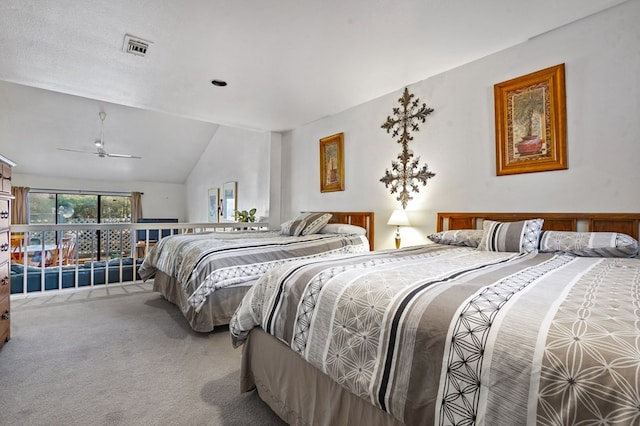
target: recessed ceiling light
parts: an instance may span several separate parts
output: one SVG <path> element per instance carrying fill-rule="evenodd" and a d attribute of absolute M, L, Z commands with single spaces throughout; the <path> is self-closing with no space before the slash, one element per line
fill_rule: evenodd
<path fill-rule="evenodd" d="M 222 80 L 215 79 L 210 82 L 215 86 L 222 87 L 227 86 L 227 82 Z"/>

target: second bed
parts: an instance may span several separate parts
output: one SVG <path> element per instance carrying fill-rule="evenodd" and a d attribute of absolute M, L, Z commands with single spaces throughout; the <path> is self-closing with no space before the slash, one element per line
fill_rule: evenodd
<path fill-rule="evenodd" d="M 193 330 L 200 332 L 210 332 L 217 326 L 228 324 L 235 310 L 248 290 L 266 271 L 293 259 L 309 259 L 330 254 L 367 252 L 373 248 L 373 224 L 374 214 L 370 212 L 324 212 L 303 214 L 283 224 L 282 229 L 274 231 L 240 231 L 174 235 L 161 239 L 159 243 L 151 249 L 139 271 L 141 277 L 145 280 L 153 278 L 153 290 L 159 292 L 170 302 L 177 305 Z"/>

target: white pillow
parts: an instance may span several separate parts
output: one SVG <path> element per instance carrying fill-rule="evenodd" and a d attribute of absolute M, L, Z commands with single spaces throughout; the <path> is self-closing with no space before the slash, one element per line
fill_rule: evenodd
<path fill-rule="evenodd" d="M 338 223 L 331 223 L 324 226 L 318 233 L 325 234 L 347 234 L 366 235 L 366 229 L 362 227 L 354 225 Z"/>

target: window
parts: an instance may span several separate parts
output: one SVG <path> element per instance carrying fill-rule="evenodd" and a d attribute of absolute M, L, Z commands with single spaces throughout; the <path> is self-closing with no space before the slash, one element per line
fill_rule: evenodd
<path fill-rule="evenodd" d="M 99 223 L 98 207 L 100 196 L 96 195 L 59 194 L 56 194 L 56 223 Z"/>
<path fill-rule="evenodd" d="M 100 223 L 131 223 L 131 201 L 130 197 L 122 196 L 101 196 L 99 200 L 100 210 Z"/>
<path fill-rule="evenodd" d="M 131 200 L 129 196 L 104 194 L 80 194 L 41 192 L 34 190 L 29 193 L 29 224 L 59 224 L 130 223 L 131 219 Z M 100 258 L 106 256 L 116 257 L 129 250 L 130 231 L 123 232 L 116 230 L 107 232 L 78 231 L 78 249 L 80 257 L 93 258 Z M 43 240 L 48 244 L 55 244 L 57 239 L 55 232 L 47 232 L 43 236 L 33 231 L 31 238 L 36 244 Z M 101 248 L 94 254 L 96 245 Z M 122 250 L 125 245 L 127 250 Z"/>
<path fill-rule="evenodd" d="M 90 223 L 131 223 L 131 201 L 129 196 L 111 195 L 92 195 L 59 193 L 29 192 L 29 215 L 31 224 Z"/>
<path fill-rule="evenodd" d="M 37 193 L 29 193 L 29 223 L 34 224 L 45 224 L 56 223 L 56 199 L 55 194 Z"/>

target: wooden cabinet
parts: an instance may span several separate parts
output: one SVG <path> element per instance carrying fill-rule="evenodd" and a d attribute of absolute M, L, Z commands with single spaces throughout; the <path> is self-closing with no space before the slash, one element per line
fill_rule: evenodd
<path fill-rule="evenodd" d="M 10 234 L 11 198 L 11 169 L 15 164 L 9 160 L 0 155 L 0 349 L 10 338 L 10 258 L 11 248 L 10 244 L 11 238 Z"/>

